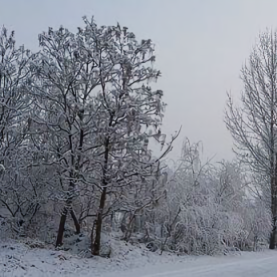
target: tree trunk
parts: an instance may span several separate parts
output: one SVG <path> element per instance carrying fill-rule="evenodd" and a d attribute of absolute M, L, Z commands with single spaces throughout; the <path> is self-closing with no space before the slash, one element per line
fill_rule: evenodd
<path fill-rule="evenodd" d="M 276 238 L 276 217 L 273 217 L 272 221 L 273 227 L 270 237 L 270 242 L 269 249 L 275 249 L 276 241 L 275 236 Z"/>
<path fill-rule="evenodd" d="M 101 195 L 99 207 L 97 215 L 95 222 L 95 238 L 93 242 L 92 243 L 92 248 L 91 250 L 93 255 L 99 255 L 100 253 L 101 232 L 102 228 L 103 213 L 105 205 L 106 200 L 107 188 L 108 181 L 107 180 L 107 172 L 109 153 L 110 145 L 110 141 L 109 137 L 106 137 L 104 145 L 105 145 L 104 160 L 102 184 L 103 189 Z M 110 122 L 109 126 L 111 126 L 113 115 L 110 119 Z"/>
<path fill-rule="evenodd" d="M 56 243 L 56 247 L 58 247 L 62 245 L 63 243 L 63 237 L 65 226 L 65 224 L 66 220 L 69 210 L 71 214 L 72 208 L 73 195 L 72 193 L 73 191 L 74 185 L 72 182 L 70 185 L 70 190 L 68 193 L 68 197 L 65 204 L 61 217 L 59 227 Z"/>
<path fill-rule="evenodd" d="M 81 228 L 77 218 L 72 208 L 70 212 L 72 219 L 73 219 L 76 231 L 76 234 L 80 234 Z"/>
<path fill-rule="evenodd" d="M 100 201 L 99 210 L 97 214 L 97 217 L 95 221 L 94 227 L 95 229 L 95 238 L 92 245 L 92 254 L 97 256 L 101 253 L 100 252 L 101 232 L 102 228 L 103 212 L 105 204 L 106 196 L 106 187 L 104 187 L 102 192 Z M 92 230 L 92 231 L 93 232 L 94 230 Z M 93 238 L 93 235 L 92 236 Z"/>
<path fill-rule="evenodd" d="M 64 230 L 66 219 L 68 212 L 68 208 L 66 207 L 64 207 L 60 220 L 59 228 L 56 242 L 56 247 L 62 246 L 63 242 L 63 238 Z"/>
<path fill-rule="evenodd" d="M 91 242 L 91 254 L 93 254 L 94 243 L 93 245 L 94 241 L 94 232 L 96 224 L 96 219 L 95 221 L 94 219 L 92 228 L 91 233 L 91 238 L 90 236 Z"/>
<path fill-rule="evenodd" d="M 62 246 L 63 242 L 63 237 L 65 226 L 66 219 L 68 214 L 69 209 L 70 210 L 70 214 L 74 222 L 74 223 L 76 230 L 76 234 L 80 234 L 80 229 L 81 231 L 80 225 L 73 210 L 74 209 L 69 208 L 67 204 L 64 208 L 61 216 L 60 221 L 57 238 L 56 243 L 56 247 Z"/>
<path fill-rule="evenodd" d="M 269 249 L 275 249 L 276 239 L 275 240 L 276 232 L 276 195 L 275 197 L 276 191 L 275 178 L 272 178 L 271 191 L 271 204 L 272 222 L 272 229 L 270 237 L 270 242 Z"/>
<path fill-rule="evenodd" d="M 276 222 L 276 180 L 277 166 L 276 159 L 277 157 L 275 153 L 274 154 L 275 150 L 274 121 L 274 109 L 275 108 L 271 107 L 271 111 L 270 132 L 270 136 L 271 134 L 270 141 L 270 147 L 271 145 L 270 154 L 270 172 L 271 198 L 271 203 L 272 223 L 272 229 L 270 237 L 270 242 L 269 249 L 275 249 L 275 242 Z M 272 92 L 274 91 L 272 88 L 271 97 L 271 103 L 273 103 L 275 94 Z"/>
<path fill-rule="evenodd" d="M 129 221 L 127 225 L 126 231 L 125 232 L 124 239 L 125 241 L 129 241 L 130 238 L 132 234 L 132 228 L 133 222 L 135 218 L 135 213 L 134 213 L 132 214 L 131 215 Z"/>
<path fill-rule="evenodd" d="M 277 153 L 275 153 L 275 167 L 274 165 L 274 160 L 272 161 L 271 162 L 275 168 L 274 173 L 271 179 L 271 204 L 272 222 L 272 231 L 270 237 L 270 242 L 269 249 L 275 249 L 276 243 L 276 228 L 277 210 L 277 168 Z"/>
<path fill-rule="evenodd" d="M 272 231 L 270 237 L 270 242 L 269 249 L 275 249 L 276 241 L 276 226 L 277 212 L 276 214 L 277 208 L 277 197 L 276 199 L 277 186 L 276 181 L 277 183 L 277 163 L 275 159 L 275 174 L 273 178 L 271 180 L 271 203 L 272 221 Z M 277 159 L 277 155 L 276 153 L 276 157 Z"/>

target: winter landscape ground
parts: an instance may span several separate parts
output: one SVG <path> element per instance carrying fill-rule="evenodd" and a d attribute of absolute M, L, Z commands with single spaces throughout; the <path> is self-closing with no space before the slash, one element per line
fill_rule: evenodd
<path fill-rule="evenodd" d="M 25 243 L 21 243 L 8 241 L 1 243 L 0 260 L 0 276 L 6 277 L 11 276 L 15 277 L 28 276 L 32 277 L 41 276 L 88 276 L 111 277 L 117 276 L 126 277 L 167 277 L 171 276 L 178 277 L 186 277 L 202 276 L 209 277 L 224 276 L 228 277 L 239 276 L 275 276 L 277 268 L 277 251 L 273 250 L 266 250 L 258 252 L 237 252 L 233 254 L 213 256 L 178 256 L 167 253 L 160 255 L 149 251 L 142 246 L 140 247 L 123 242 L 115 241 L 116 253 L 109 259 L 97 257 L 83 258 L 81 254 L 72 253 L 65 251 L 59 251 L 52 249 L 31 248 Z"/>

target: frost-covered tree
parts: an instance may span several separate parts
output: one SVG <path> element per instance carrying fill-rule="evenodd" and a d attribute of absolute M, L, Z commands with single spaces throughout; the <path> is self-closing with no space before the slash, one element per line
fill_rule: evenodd
<path fill-rule="evenodd" d="M 99 254 L 103 218 L 107 216 L 116 205 L 122 207 L 123 203 L 130 208 L 130 199 L 139 192 L 142 197 L 131 210 L 141 209 L 154 199 L 143 194 L 151 180 L 155 178 L 155 166 L 171 149 L 174 138 L 167 144 L 160 130 L 165 105 L 162 101 L 163 92 L 159 90 L 154 91 L 148 86 L 149 81 L 156 80 L 161 73 L 153 68 L 152 64 L 155 60 L 153 44 L 150 39 L 137 42 L 133 33 L 119 26 L 98 27 L 95 22 L 84 17 L 85 26 L 75 34 L 62 27 L 55 31 L 49 27 L 49 32 L 39 35 L 41 50 L 37 57 L 36 63 L 32 63 L 32 69 L 36 76 L 32 84 L 32 94 L 35 100 L 32 118 L 30 122 L 34 144 L 43 149 L 44 165 L 55 169 L 46 185 L 52 188 L 55 197 L 66 201 L 62 212 L 56 246 L 61 245 L 66 218 L 68 213 L 72 215 L 77 231 L 81 228 L 73 210 L 74 201 L 80 207 L 87 207 L 86 212 L 81 210 L 80 220 L 87 216 L 95 216 L 92 232 L 92 251 L 95 256 Z M 149 139 L 154 139 L 165 148 L 161 157 L 154 158 L 148 148 Z"/>
<path fill-rule="evenodd" d="M 6 210 L 5 214 L 14 219 L 12 225 L 16 230 L 16 227 L 32 220 L 40 207 L 40 192 L 39 184 L 34 180 L 30 174 L 34 168 L 33 165 L 33 154 L 29 139 L 29 112 L 33 104 L 32 99 L 28 93 L 29 82 L 32 75 L 30 69 L 30 64 L 35 57 L 30 51 L 25 49 L 24 46 L 16 47 L 14 32 L 9 33 L 5 26 L 0 29 L 0 161 L 2 170 L 1 173 L 0 198 L 1 206 Z"/>
<path fill-rule="evenodd" d="M 36 137 L 38 145 L 45 145 L 45 150 L 48 156 L 47 165 L 55 165 L 55 176 L 56 198 L 65 199 L 65 205 L 62 211 L 56 246 L 61 245 L 67 214 L 71 213 L 76 229 L 76 233 L 80 232 L 80 224 L 73 210 L 73 202 L 78 195 L 80 189 L 87 184 L 93 158 L 91 149 L 98 147 L 94 143 L 95 119 L 96 108 L 93 98 L 93 93 L 101 85 L 99 71 L 101 69 L 108 73 L 113 64 L 109 60 L 105 66 L 101 54 L 101 45 L 109 41 L 109 34 L 96 29 L 83 32 L 80 28 L 76 35 L 62 27 L 55 31 L 51 28 L 39 36 L 39 40 L 42 51 L 38 54 L 37 63 L 32 67 L 37 77 L 34 81 L 32 91 L 36 101 L 36 108 L 33 115 L 32 122 L 34 129 L 44 129 L 41 135 Z M 107 82 L 112 77 L 108 76 L 105 80 Z"/>
<path fill-rule="evenodd" d="M 265 181 L 261 184 L 271 189 L 263 188 L 259 190 L 264 192 L 269 191 L 270 195 L 264 197 L 269 200 L 271 208 L 273 229 L 270 238 L 270 249 L 274 249 L 276 244 L 275 240 L 277 209 L 277 161 L 276 133 L 277 103 L 277 34 L 276 32 L 267 31 L 260 34 L 257 44 L 250 55 L 248 63 L 243 66 L 241 73 L 241 77 L 244 84 L 244 89 L 241 96 L 242 107 L 236 107 L 230 95 L 228 99 L 226 118 L 227 127 L 235 140 L 236 152 L 243 162 L 247 164 L 254 173 L 264 176 Z"/>
<path fill-rule="evenodd" d="M 160 75 L 159 71 L 153 68 L 152 64 L 155 60 L 153 43 L 149 40 L 137 41 L 134 34 L 128 31 L 127 27 L 115 26 L 97 28 L 95 22 L 86 20 L 86 27 L 84 31 L 88 40 L 95 41 L 94 32 L 102 34 L 109 34 L 108 40 L 103 36 L 101 43 L 95 43 L 94 49 L 100 57 L 99 75 L 101 88 L 95 99 L 95 103 L 98 109 L 94 119 L 95 125 L 94 139 L 96 144 L 101 146 L 94 153 L 96 164 L 94 172 L 96 192 L 99 196 L 99 202 L 92 232 L 92 251 L 94 255 L 99 255 L 101 232 L 103 219 L 119 201 L 126 207 L 127 202 L 125 197 L 134 199 L 136 204 L 134 210 L 139 209 L 151 202 L 150 197 L 147 199 L 145 183 L 150 178 L 156 178 L 153 169 L 158 162 L 172 148 L 172 141 L 165 146 L 165 150 L 161 157 L 154 159 L 148 147 L 149 139 L 155 139 L 163 146 L 165 142 L 165 137 L 161 132 L 161 126 L 165 104 L 162 101 L 163 92 L 159 90 L 152 90 L 148 83 L 153 80 L 157 80 Z M 135 199 L 138 191 L 143 198 Z"/>

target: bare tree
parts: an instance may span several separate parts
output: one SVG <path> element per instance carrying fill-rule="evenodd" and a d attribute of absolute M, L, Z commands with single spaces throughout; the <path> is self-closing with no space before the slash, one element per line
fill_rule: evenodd
<path fill-rule="evenodd" d="M 235 151 L 244 163 L 248 165 L 253 172 L 266 176 L 266 181 L 263 185 L 270 186 L 270 203 L 272 215 L 272 223 L 273 227 L 270 239 L 270 249 L 274 249 L 276 244 L 275 237 L 276 230 L 277 208 L 277 135 L 276 131 L 277 107 L 277 32 L 266 31 L 259 36 L 258 42 L 251 53 L 247 64 L 244 65 L 241 72 L 241 78 L 244 84 L 244 89 L 241 95 L 241 107 L 236 107 L 233 103 L 232 97 L 228 94 L 228 99 L 226 117 L 226 124 L 235 141 Z"/>

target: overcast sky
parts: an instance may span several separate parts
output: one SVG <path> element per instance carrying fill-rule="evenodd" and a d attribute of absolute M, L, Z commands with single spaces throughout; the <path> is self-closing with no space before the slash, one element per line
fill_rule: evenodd
<path fill-rule="evenodd" d="M 37 36 L 41 31 L 47 30 L 48 26 L 57 28 L 61 25 L 75 31 L 77 26 L 82 26 L 82 16 L 95 17 L 97 23 L 101 25 L 112 25 L 118 22 L 133 31 L 139 40 L 151 38 L 156 45 L 156 54 L 157 58 L 156 67 L 162 71 L 162 77 L 157 84 L 165 93 L 164 101 L 168 104 L 165 117 L 163 130 L 169 135 L 182 126 L 182 132 L 170 157 L 175 159 L 179 156 L 181 145 L 184 137 L 189 137 L 191 141 L 202 141 L 204 145 L 205 156 L 217 155 L 215 159 L 229 159 L 233 156 L 231 151 L 232 140 L 223 122 L 227 91 L 231 91 L 235 95 L 239 95 L 242 85 L 239 76 L 241 67 L 249 55 L 257 35 L 267 27 L 275 29 L 277 25 L 277 0 L 271 0 L 43 0 L 0 0 L 0 24 L 15 30 L 18 43 L 24 44 L 32 50 L 36 50 L 38 45 Z"/>

